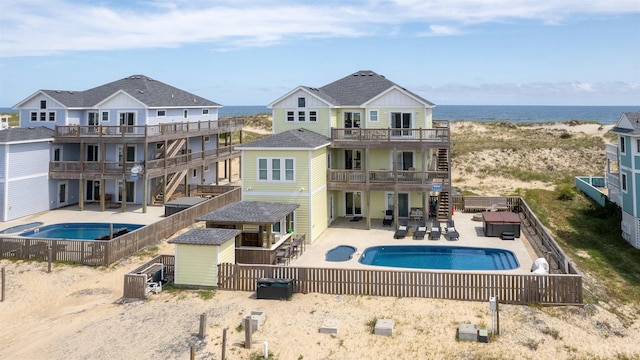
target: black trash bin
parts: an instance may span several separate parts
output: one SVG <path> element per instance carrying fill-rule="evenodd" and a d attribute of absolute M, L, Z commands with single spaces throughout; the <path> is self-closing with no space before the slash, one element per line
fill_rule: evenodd
<path fill-rule="evenodd" d="M 284 299 L 288 299 L 292 296 L 293 288 L 293 279 L 284 279 L 266 278 L 262 278 L 257 281 L 257 299 L 274 299 L 279 300 Z"/>

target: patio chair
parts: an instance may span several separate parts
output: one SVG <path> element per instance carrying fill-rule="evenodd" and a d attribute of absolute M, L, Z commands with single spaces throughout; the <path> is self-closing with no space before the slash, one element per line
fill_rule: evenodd
<path fill-rule="evenodd" d="M 394 210 L 386 210 L 385 215 L 383 219 L 383 226 L 391 226 L 393 223 L 394 218 L 393 211 Z"/>
<path fill-rule="evenodd" d="M 442 234 L 441 229 L 441 225 L 439 221 L 434 221 L 432 225 L 432 229 L 429 235 L 429 240 L 439 240 Z"/>
<path fill-rule="evenodd" d="M 405 237 L 411 227 L 408 225 L 408 221 L 406 220 L 401 220 L 399 226 L 394 235 L 395 240 L 396 239 L 401 239 Z"/>
<path fill-rule="evenodd" d="M 416 240 L 423 240 L 426 234 L 427 230 L 426 222 L 425 221 L 421 221 L 418 223 L 418 227 L 414 234 L 413 238 Z"/>
<path fill-rule="evenodd" d="M 285 245 L 278 249 L 276 253 L 275 258 L 276 265 L 282 264 L 284 265 L 288 265 L 290 261 L 292 253 L 291 252 L 291 246 L 290 246 Z"/>
<path fill-rule="evenodd" d="M 459 240 L 459 234 L 455 228 L 454 221 L 452 220 L 447 220 L 445 231 L 445 236 L 446 236 L 448 240 Z"/>

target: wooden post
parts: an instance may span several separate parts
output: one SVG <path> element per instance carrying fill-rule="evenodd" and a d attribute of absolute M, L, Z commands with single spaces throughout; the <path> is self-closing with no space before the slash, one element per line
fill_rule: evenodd
<path fill-rule="evenodd" d="M 50 273 L 51 273 L 52 254 L 52 247 L 50 246 L 48 246 L 48 268 L 47 272 Z"/>
<path fill-rule="evenodd" d="M 5 296 L 5 267 L 2 267 L 1 270 L 1 291 L 0 302 L 4 302 Z"/>
<path fill-rule="evenodd" d="M 497 328 L 497 334 L 500 335 L 500 323 L 499 306 L 499 302 L 497 296 L 496 299 L 496 310 Z"/>
<path fill-rule="evenodd" d="M 252 320 L 250 316 L 249 316 L 244 319 L 244 326 L 243 324 L 245 331 L 245 346 L 246 350 L 251 348 L 251 344 L 252 338 L 251 340 L 252 334 Z"/>
<path fill-rule="evenodd" d="M 228 328 L 224 328 L 223 331 L 222 343 L 222 347 L 221 360 L 225 360 L 226 358 L 226 348 L 227 336 L 227 332 Z"/>
<path fill-rule="evenodd" d="M 191 360 L 195 360 L 195 349 L 193 345 L 191 346 L 190 347 L 190 358 Z"/>
<path fill-rule="evenodd" d="M 206 313 L 204 313 L 200 315 L 200 322 L 199 335 L 200 339 L 204 339 L 206 334 L 206 321 L 207 317 Z"/>

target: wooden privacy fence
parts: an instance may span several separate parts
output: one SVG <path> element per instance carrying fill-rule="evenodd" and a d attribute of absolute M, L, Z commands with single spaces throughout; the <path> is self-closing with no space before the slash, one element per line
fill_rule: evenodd
<path fill-rule="evenodd" d="M 236 264 L 226 263 L 218 266 L 218 289 L 246 291 L 255 291 L 258 278 L 271 278 L 294 279 L 293 292 L 300 293 L 320 293 L 327 294 L 433 298 L 452 300 L 485 301 L 496 295 L 502 303 L 523 304 L 535 303 L 553 305 L 583 305 L 582 282 L 582 275 L 530 275 L 508 274 L 465 273 L 413 271 L 371 270 L 289 267 L 262 265 Z"/>
<path fill-rule="evenodd" d="M 48 252 L 48 247 L 52 247 L 52 260 L 70 262 L 93 266 L 105 266 L 130 255 L 144 248 L 172 235 L 177 231 L 192 226 L 196 218 L 230 203 L 241 201 L 241 188 L 228 186 L 226 192 L 188 208 L 156 222 L 120 236 L 114 239 L 105 241 L 93 240 L 60 240 L 41 238 L 29 238 L 0 236 L 0 257 L 20 259 L 46 260 Z"/>
<path fill-rule="evenodd" d="M 141 300 L 146 298 L 147 274 L 140 273 L 145 269 L 156 263 L 160 263 L 164 265 L 165 277 L 173 277 L 175 269 L 175 259 L 173 255 L 159 255 L 128 273 L 124 277 L 123 299 L 136 299 Z"/>

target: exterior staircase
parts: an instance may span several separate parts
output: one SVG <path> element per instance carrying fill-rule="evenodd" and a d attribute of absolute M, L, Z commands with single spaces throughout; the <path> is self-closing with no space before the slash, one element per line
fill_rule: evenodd
<path fill-rule="evenodd" d="M 437 215 L 436 216 L 439 221 L 445 221 L 450 219 L 451 214 L 449 213 L 450 207 L 450 196 L 449 192 L 441 191 L 438 197 Z M 449 171 L 448 149 L 438 149 L 437 156 L 437 171 L 445 172 L 448 173 Z M 449 176 L 447 175 L 445 178 Z"/>
<path fill-rule="evenodd" d="M 166 195 L 163 197 L 163 190 L 165 189 L 164 182 L 160 181 L 152 191 L 151 194 L 151 203 L 154 205 L 162 205 L 165 198 L 169 201 L 171 197 L 182 182 L 189 171 L 185 170 L 167 175 Z M 172 158 L 182 151 L 183 148 L 186 143 L 186 139 L 178 139 L 167 143 L 166 150 L 164 143 L 157 151 L 154 159 Z"/>

